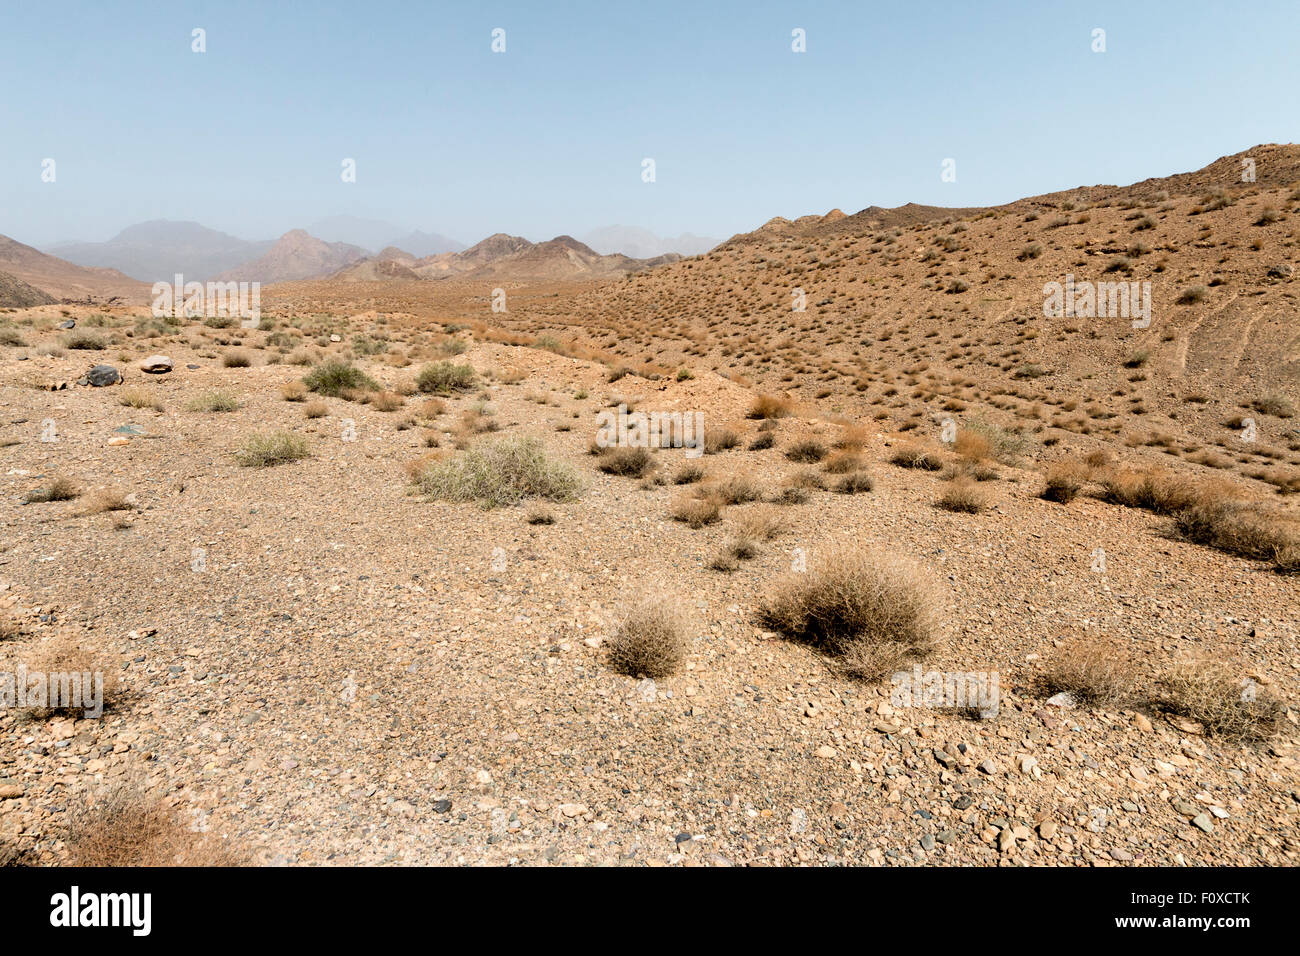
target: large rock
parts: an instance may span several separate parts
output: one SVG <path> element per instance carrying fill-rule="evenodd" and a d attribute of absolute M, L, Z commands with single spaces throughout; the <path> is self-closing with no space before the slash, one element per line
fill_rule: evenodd
<path fill-rule="evenodd" d="M 1290 264 L 1282 263 L 1270 267 L 1267 274 L 1270 278 L 1290 278 L 1293 274 L 1293 268 Z"/>
<path fill-rule="evenodd" d="M 173 369 L 173 365 L 172 361 L 169 357 L 159 354 L 148 356 L 139 362 L 138 366 L 142 371 L 153 374 L 161 374 L 169 372 Z"/>
<path fill-rule="evenodd" d="M 86 384 L 96 387 L 103 387 L 117 384 L 122 381 L 122 376 L 116 368 L 110 365 L 96 365 L 80 380 L 78 384 Z"/>

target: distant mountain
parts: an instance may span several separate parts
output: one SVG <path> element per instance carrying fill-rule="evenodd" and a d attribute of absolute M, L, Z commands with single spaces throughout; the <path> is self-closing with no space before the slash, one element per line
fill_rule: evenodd
<path fill-rule="evenodd" d="M 606 278 L 678 260 L 680 256 L 673 254 L 645 259 L 636 259 L 621 255 L 602 255 L 570 236 L 561 236 L 543 243 L 533 243 L 521 237 L 498 233 L 483 240 L 465 251 L 418 258 L 400 249 L 388 248 L 381 255 L 344 267 L 331 278 L 346 281 L 372 281 L 386 279 L 434 279 L 458 277 L 498 281 L 544 281 Z"/>
<path fill-rule="evenodd" d="M 0 307 L 9 308 L 26 308 L 34 306 L 52 304 L 57 301 L 53 297 L 8 273 L 0 272 Z"/>
<path fill-rule="evenodd" d="M 670 253 L 688 257 L 706 252 L 718 245 L 721 240 L 686 233 L 673 238 L 662 238 L 643 228 L 619 225 L 612 225 L 595 230 L 584 235 L 582 241 L 596 251 L 603 254 L 621 254 L 634 258 L 650 258 Z"/>
<path fill-rule="evenodd" d="M 273 244 L 273 240 L 257 241 L 243 240 L 189 221 L 154 220 L 130 226 L 107 242 L 60 243 L 47 247 L 46 251 L 78 265 L 117 269 L 126 275 L 150 283 L 171 280 L 179 272 L 188 280 L 202 281 L 266 253 Z"/>
<path fill-rule="evenodd" d="M 344 243 L 327 243 L 299 228 L 283 234 L 261 257 L 228 270 L 215 277 L 219 281 L 254 281 L 269 283 L 312 278 L 328 275 L 347 265 L 367 258 L 367 250 Z"/>
<path fill-rule="evenodd" d="M 114 269 L 84 267 L 48 254 L 4 236 L 0 236 L 0 271 L 38 290 L 56 298 L 107 304 L 114 301 L 137 303 L 149 301 L 149 286 L 133 279 Z"/>
<path fill-rule="evenodd" d="M 308 230 L 311 234 L 329 242 L 343 242 L 358 246 L 369 251 L 381 250 L 390 247 L 400 248 L 418 257 L 423 257 L 449 252 L 459 252 L 465 248 L 464 244 L 444 236 L 417 230 L 413 231 L 385 221 L 340 215 L 319 220 L 309 225 Z"/>
<path fill-rule="evenodd" d="M 395 247 L 421 258 L 440 254 L 461 252 L 466 248 L 464 244 L 440 235 L 417 230 L 393 239 L 385 245 Z"/>

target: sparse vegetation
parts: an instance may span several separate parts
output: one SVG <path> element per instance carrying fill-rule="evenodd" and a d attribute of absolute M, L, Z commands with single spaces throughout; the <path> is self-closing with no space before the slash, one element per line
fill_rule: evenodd
<path fill-rule="evenodd" d="M 491 442 L 476 445 L 459 456 L 431 463 L 420 475 L 416 483 L 419 491 L 430 498 L 459 502 L 476 502 L 484 508 L 515 505 L 528 498 L 542 498 L 558 502 L 575 500 L 579 495 L 582 484 L 569 466 L 551 459 L 541 441 L 532 437 L 504 437 Z"/>
<path fill-rule="evenodd" d="M 267 433 L 255 433 L 245 440 L 235 454 L 236 461 L 243 467 L 269 467 L 296 461 L 310 456 L 311 452 L 307 440 L 303 437 L 287 431 L 275 431 Z"/>

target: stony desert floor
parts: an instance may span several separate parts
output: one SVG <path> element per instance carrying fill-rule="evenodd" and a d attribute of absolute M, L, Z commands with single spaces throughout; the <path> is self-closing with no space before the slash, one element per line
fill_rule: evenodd
<path fill-rule="evenodd" d="M 1041 498 L 1048 460 L 1095 447 L 1082 437 L 985 465 L 977 514 L 937 508 L 952 476 L 892 464 L 891 457 L 916 437 L 899 424 L 797 401 L 783 418 L 747 419 L 758 389 L 699 367 L 692 378 L 613 376 L 601 362 L 371 310 L 321 320 L 272 315 L 261 331 L 161 325 L 142 312 L 47 306 L 4 315 L 18 340 L 0 350 L 1 602 L 8 617 L 0 663 L 35 659 L 47 642 L 71 636 L 121 679 L 102 720 L 0 710 L 0 841 L 42 864 L 68 862 L 68 821 L 123 783 L 155 795 L 193 830 L 260 864 L 919 865 L 1288 865 L 1297 862 L 1297 577 L 1169 534 L 1167 517 L 1101 500 L 1092 484 L 1068 504 Z M 891 705 L 889 683 L 850 679 L 819 653 L 767 629 L 759 613 L 765 595 L 802 555 L 811 571 L 844 547 L 909 556 L 938 583 L 943 637 L 924 669 L 1000 674 L 997 715 Z M 1144 672 L 1188 656 L 1222 659 L 1282 707 L 1276 731 L 1264 739 L 1234 740 L 1159 707 L 1049 705 L 1040 674 L 1063 646 L 1117 640 Z M 684 450 L 657 451 L 654 472 L 635 478 L 601 472 L 589 450 L 599 412 L 622 400 L 643 409 L 701 410 L 709 426 L 733 429 L 738 445 L 699 458 L 709 488 L 735 475 L 756 484 L 764 499 L 724 506 L 719 522 L 696 529 L 672 518 Z M 534 435 L 582 480 L 577 500 L 547 504 L 553 524 L 529 523 L 535 509 L 433 500 L 414 491 L 412 463 L 511 435 Z M 604 646 L 630 607 L 651 596 L 670 601 L 688 621 L 689 651 L 678 673 L 654 681 L 616 673 Z M 798 441 L 841 442 L 850 430 L 872 489 L 855 495 L 812 489 L 802 501 L 776 494 L 820 468 L 785 455 Z M 379 382 L 388 398 L 302 396 L 292 383 L 327 358 L 349 359 Z M 440 348 L 474 369 L 474 384 L 431 409 L 412 383 Z M 306 439 L 309 456 L 272 467 L 241 467 L 235 455 L 251 434 L 280 430 Z M 760 513 L 772 536 L 731 571 L 710 566 L 738 524 Z M 58 347 L 67 318 L 101 338 L 99 351 Z M 75 383 L 97 361 L 117 366 L 126 381 L 102 389 Z M 71 500 L 23 503 L 58 477 L 77 488 Z M 148 376 L 135 363 L 156 351 L 172 358 L 172 372 Z M 1164 460 L 1158 449 L 1114 444 L 1137 462 Z M 233 411 L 197 410 L 215 391 L 233 400 Z M 774 447 L 748 449 L 769 428 Z"/>

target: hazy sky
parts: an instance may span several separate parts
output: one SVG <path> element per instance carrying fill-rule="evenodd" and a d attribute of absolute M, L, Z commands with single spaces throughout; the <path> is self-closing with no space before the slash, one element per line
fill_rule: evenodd
<path fill-rule="evenodd" d="M 37 245 L 60 239 L 105 240 L 126 225 L 153 218 L 193 219 L 245 238 L 266 238 L 335 214 L 374 217 L 472 242 L 496 230 L 542 239 L 615 223 L 725 237 L 770 219 L 907 202 L 978 206 L 1082 184 L 1123 183 L 1192 169 L 1260 142 L 1294 142 L 1300 113 L 1300 1 L 1136 2 L 766 2 L 384 2 L 22 2 L 0 0 L 0 233 Z M 190 51 L 195 27 L 206 29 L 207 53 Z M 956 159 L 956 183 L 940 181 L 943 159 Z M 356 183 L 341 182 L 343 159 L 356 159 Z M 806 30 L 806 53 L 791 52 L 793 29 Z M 491 32 L 506 30 L 506 53 L 493 54 Z M 1105 29 L 1106 52 L 1092 53 L 1092 30 Z M 44 159 L 55 159 L 56 182 L 41 182 Z M 642 182 L 642 160 L 655 160 L 656 182 Z"/>

